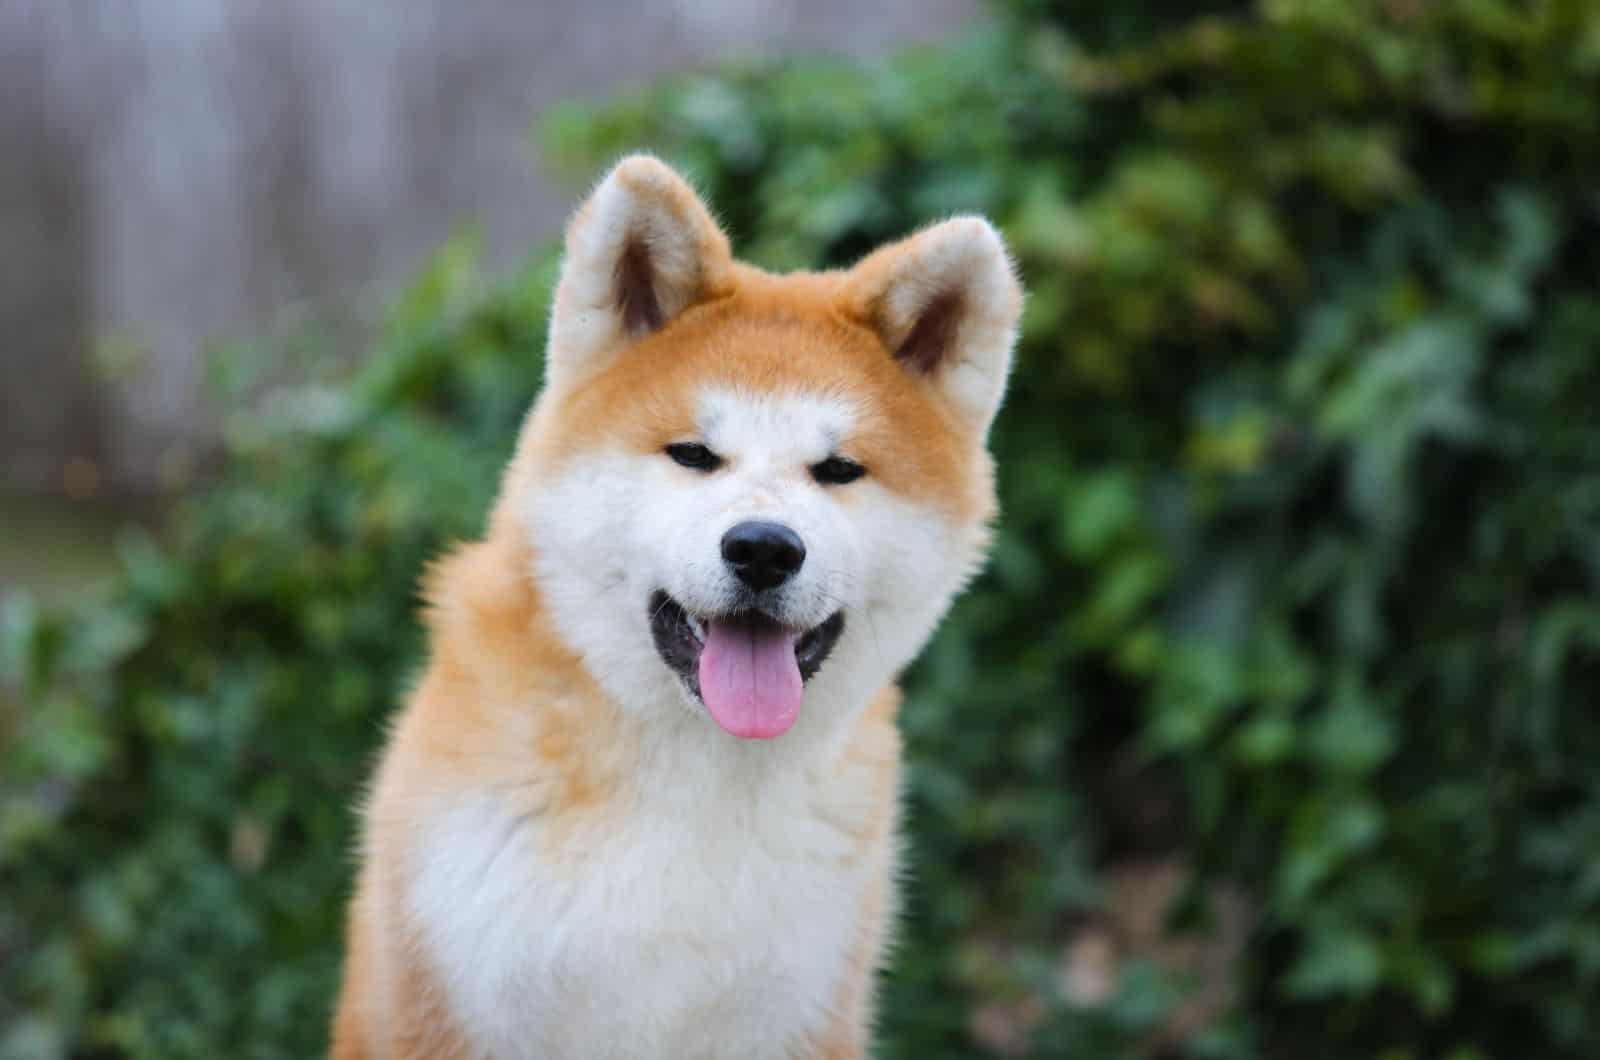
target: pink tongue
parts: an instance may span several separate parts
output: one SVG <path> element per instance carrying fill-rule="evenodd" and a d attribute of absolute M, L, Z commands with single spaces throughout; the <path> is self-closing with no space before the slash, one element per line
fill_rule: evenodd
<path fill-rule="evenodd" d="M 784 734 L 797 718 L 804 690 L 795 654 L 796 634 L 774 628 L 756 629 L 709 620 L 698 671 L 701 697 L 718 725 L 736 737 L 768 739 Z"/>

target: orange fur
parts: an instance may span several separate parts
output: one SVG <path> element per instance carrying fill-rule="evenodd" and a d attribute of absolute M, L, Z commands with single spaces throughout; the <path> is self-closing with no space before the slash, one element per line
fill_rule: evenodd
<path fill-rule="evenodd" d="M 845 443 L 887 488 L 969 519 L 986 520 L 993 508 L 987 452 L 954 422 L 956 414 L 887 356 L 882 338 L 850 313 L 858 282 L 848 273 L 774 276 L 740 263 L 730 269 L 736 284 L 709 301 L 690 307 L 666 330 L 640 338 L 630 356 L 555 405 L 540 407 L 549 414 L 524 439 L 518 463 L 572 456 L 610 442 L 640 453 L 658 451 L 690 418 L 695 389 L 720 381 L 756 393 L 798 389 L 856 399 L 870 413 Z"/>
<path fill-rule="evenodd" d="M 365 904 L 358 896 L 349 934 L 350 960 L 347 967 L 345 991 L 335 1019 L 330 1060 L 376 1060 L 381 1057 L 397 1060 L 473 1060 L 478 1055 L 451 1015 L 445 999 L 425 961 L 416 957 L 394 964 L 392 979 L 383 985 L 375 982 L 376 971 L 371 967 L 372 953 L 365 937 L 371 918 L 363 913 Z M 383 1017 L 377 1020 L 371 1007 L 379 996 L 383 998 Z"/>
<path fill-rule="evenodd" d="M 850 1060 L 866 1055 L 865 1044 L 874 1013 L 875 974 L 882 961 L 889 915 L 888 882 L 879 877 L 870 888 L 858 912 L 860 927 L 834 1004 L 834 1019 L 814 1051 L 819 1060 Z M 895 723 L 900 697 L 899 690 L 891 686 L 879 694 L 862 718 L 846 754 L 845 766 L 870 770 L 875 776 L 873 812 L 853 825 L 863 854 L 868 856 L 893 842 L 900 739 Z"/>

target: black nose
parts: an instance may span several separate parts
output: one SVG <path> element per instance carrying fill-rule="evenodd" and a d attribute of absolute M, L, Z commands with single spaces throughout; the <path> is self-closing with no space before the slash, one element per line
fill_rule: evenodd
<path fill-rule="evenodd" d="M 780 585 L 801 568 L 806 555 L 806 549 L 800 537 L 788 527 L 771 522 L 747 521 L 734 525 L 721 539 L 722 556 L 742 582 L 754 590 L 761 591 Z"/>

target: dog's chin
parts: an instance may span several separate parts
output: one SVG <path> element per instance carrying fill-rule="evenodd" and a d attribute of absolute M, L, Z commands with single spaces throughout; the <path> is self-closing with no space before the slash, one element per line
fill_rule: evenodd
<path fill-rule="evenodd" d="M 654 644 L 662 660 L 677 677 L 693 702 L 709 710 L 721 726 L 736 736 L 768 737 L 778 735 L 792 723 L 792 717 L 770 722 L 731 723 L 712 705 L 707 704 L 701 688 L 701 663 L 713 623 L 754 640 L 792 644 L 794 666 L 802 684 L 811 681 L 831 654 L 845 627 L 844 611 L 837 611 L 820 623 L 809 628 L 796 628 L 757 606 L 712 614 L 696 614 L 664 591 L 657 590 L 649 600 L 649 621 Z"/>

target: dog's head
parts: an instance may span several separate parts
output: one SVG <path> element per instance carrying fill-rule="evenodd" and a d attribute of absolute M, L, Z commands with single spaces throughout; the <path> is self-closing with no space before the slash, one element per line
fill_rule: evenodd
<path fill-rule="evenodd" d="M 979 217 L 954 218 L 877 251 L 846 272 L 776 276 L 733 261 L 726 239 L 688 184 L 655 158 L 633 156 L 607 175 L 571 223 L 550 326 L 546 388 L 531 418 L 506 486 L 511 510 L 532 548 L 536 578 L 557 630 L 623 709 L 704 712 L 735 737 L 773 737 L 804 717 L 818 729 L 863 702 L 909 661 L 981 558 L 995 501 L 985 439 L 1005 386 L 1022 295 L 1000 236 Z"/>

